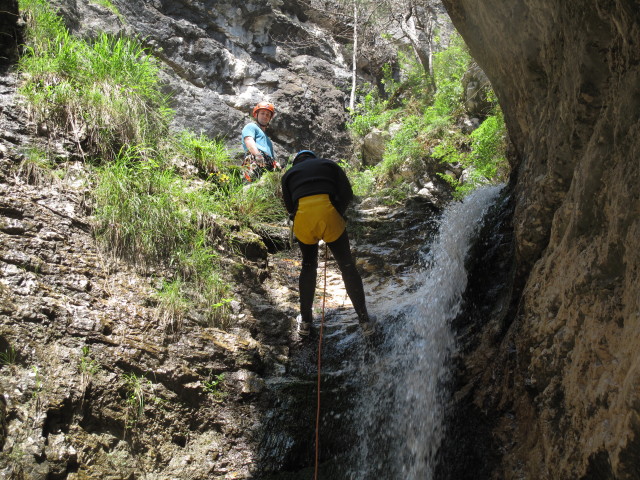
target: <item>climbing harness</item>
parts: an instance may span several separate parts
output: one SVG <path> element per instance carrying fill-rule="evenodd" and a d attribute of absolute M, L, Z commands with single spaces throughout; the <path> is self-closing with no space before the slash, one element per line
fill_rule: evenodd
<path fill-rule="evenodd" d="M 255 156 L 249 153 L 245 157 L 241 166 L 244 179 L 250 183 L 260 178 L 265 171 L 273 171 L 281 168 L 278 162 L 271 156 L 261 151 L 262 156 Z"/>
<path fill-rule="evenodd" d="M 327 271 L 328 247 L 325 242 L 324 282 L 322 308 L 322 313 L 319 334 L 318 348 L 317 383 L 317 408 L 316 417 L 315 440 L 315 459 L 314 480 L 318 480 L 319 454 L 319 435 L 320 413 L 320 408 L 321 392 L 320 388 L 321 384 L 321 357 L 322 347 L 323 331 L 325 319 L 326 292 L 327 290 Z"/>

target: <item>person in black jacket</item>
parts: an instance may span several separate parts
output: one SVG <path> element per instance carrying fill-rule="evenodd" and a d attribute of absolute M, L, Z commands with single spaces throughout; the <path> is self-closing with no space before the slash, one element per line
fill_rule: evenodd
<path fill-rule="evenodd" d="M 292 166 L 282 177 L 283 200 L 293 222 L 293 231 L 302 251 L 302 267 L 299 279 L 300 301 L 300 333 L 305 336 L 310 330 L 312 319 L 312 308 L 316 285 L 318 258 L 318 243 L 321 239 L 326 242 L 339 266 L 347 293 L 358 316 L 365 338 L 370 336 L 375 332 L 367 311 L 362 279 L 356 268 L 351 251 L 346 227 L 345 212 L 353 197 L 352 189 L 346 174 L 336 162 L 328 159 L 318 158 L 315 153 L 309 150 L 302 150 L 296 154 Z"/>

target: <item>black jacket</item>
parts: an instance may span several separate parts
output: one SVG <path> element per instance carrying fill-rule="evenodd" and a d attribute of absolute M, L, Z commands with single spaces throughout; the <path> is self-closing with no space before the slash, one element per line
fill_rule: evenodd
<path fill-rule="evenodd" d="M 303 197 L 320 194 L 328 194 L 332 203 L 338 212 L 344 216 L 346 210 L 353 197 L 353 192 L 347 176 L 340 166 L 332 160 L 320 158 L 307 158 L 294 161 L 293 166 L 282 176 L 282 187 L 284 203 L 289 213 L 294 214 L 297 209 L 298 200 Z"/>

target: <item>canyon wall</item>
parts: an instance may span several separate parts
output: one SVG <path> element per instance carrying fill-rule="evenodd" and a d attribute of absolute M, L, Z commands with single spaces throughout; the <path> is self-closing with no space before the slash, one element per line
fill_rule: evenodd
<path fill-rule="evenodd" d="M 335 41 L 329 32 L 308 19 L 296 1 L 256 0 L 241 3 L 185 0 L 171 1 L 113 1 L 114 10 L 90 1 L 56 0 L 54 4 L 73 33 L 90 39 L 102 32 L 132 36 L 140 39 L 163 64 L 163 79 L 176 113 L 175 128 L 186 128 L 213 138 L 225 138 L 231 148 L 240 150 L 240 132 L 244 124 L 251 120 L 250 111 L 257 102 L 265 100 L 275 104 L 278 113 L 268 129 L 281 160 L 301 149 L 313 149 L 329 157 L 345 157 L 352 142 L 345 127 L 351 82 L 349 67 L 344 61 L 343 47 Z"/>
<path fill-rule="evenodd" d="M 457 407 L 472 413 L 467 419 L 477 424 L 474 450 L 485 447 L 486 478 L 571 479 L 640 479 L 640 253 L 640 136 L 640 11 L 636 2 L 627 1 L 473 0 L 444 0 L 452 20 L 491 81 L 502 106 L 515 150 L 510 192 L 514 257 L 511 282 L 502 289 L 509 298 L 477 327 L 477 336 L 465 353 L 457 398 L 464 399 Z"/>

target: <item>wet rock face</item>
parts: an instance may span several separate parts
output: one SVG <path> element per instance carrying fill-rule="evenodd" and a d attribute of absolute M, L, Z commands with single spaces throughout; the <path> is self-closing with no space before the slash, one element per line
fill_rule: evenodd
<path fill-rule="evenodd" d="M 164 65 L 164 78 L 177 114 L 176 125 L 217 138 L 226 138 L 232 147 L 240 149 L 240 132 L 244 124 L 251 120 L 251 109 L 258 101 L 267 100 L 275 104 L 278 113 L 269 128 L 269 134 L 276 145 L 276 154 L 283 158 L 303 148 L 310 148 L 329 157 L 345 156 L 350 145 L 350 138 L 344 127 L 350 82 L 350 75 L 342 55 L 342 49 L 328 33 L 296 16 L 296 2 L 278 2 L 266 0 L 252 0 L 248 2 L 195 2 L 184 0 L 168 2 L 114 1 L 120 15 L 94 3 L 57 0 L 56 4 L 71 30 L 89 38 L 103 31 L 117 34 L 121 32 L 143 39 Z"/>
<path fill-rule="evenodd" d="M 477 407 L 486 412 L 497 412 L 492 437 L 499 438 L 506 453 L 494 473 L 498 478 L 636 478 L 640 465 L 635 453 L 640 439 L 639 416 L 640 382 L 638 338 L 639 303 L 640 175 L 640 135 L 638 84 L 640 80 L 640 12 L 629 2 L 488 1 L 444 0 L 451 17 L 493 85 L 500 100 L 517 155 L 513 165 L 515 272 L 515 298 L 518 310 L 504 309 L 508 330 L 485 329 L 483 341 L 466 360 L 469 383 L 474 373 L 489 371 L 472 396 Z"/>

